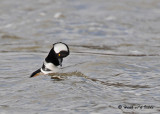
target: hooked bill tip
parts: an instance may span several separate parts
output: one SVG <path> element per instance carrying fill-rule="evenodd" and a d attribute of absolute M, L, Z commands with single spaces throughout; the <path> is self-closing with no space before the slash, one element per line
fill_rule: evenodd
<path fill-rule="evenodd" d="M 62 59 L 60 58 L 58 58 L 59 65 L 62 67 Z"/>

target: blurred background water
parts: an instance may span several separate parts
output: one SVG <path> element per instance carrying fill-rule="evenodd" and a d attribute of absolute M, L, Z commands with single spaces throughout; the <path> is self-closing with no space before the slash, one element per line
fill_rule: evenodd
<path fill-rule="evenodd" d="M 68 114 L 74 113 L 93 114 L 100 114 L 113 113 L 117 114 L 122 113 L 160 113 L 160 47 L 160 0 L 80 0 L 21 0 L 0 0 L 0 87 L 0 114 L 15 114 L 22 113 L 26 114 L 30 113 L 39 114 L 54 114 L 52 113 L 61 114 L 63 113 Z M 69 44 L 71 55 L 64 59 L 63 66 L 65 67 L 61 72 L 67 74 L 63 80 L 55 80 L 48 76 L 41 76 L 34 78 L 29 78 L 30 74 L 41 66 L 44 59 L 52 47 L 52 44 L 60 41 Z M 154 107 L 151 109 L 145 109 L 145 107 L 136 109 L 125 109 L 125 106 L 132 106 L 136 107 L 145 105 Z"/>

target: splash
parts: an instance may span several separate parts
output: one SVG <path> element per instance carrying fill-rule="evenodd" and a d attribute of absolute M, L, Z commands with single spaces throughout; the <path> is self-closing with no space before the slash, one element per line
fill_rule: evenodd
<path fill-rule="evenodd" d="M 91 78 L 82 73 L 78 71 L 73 71 L 75 72 L 60 73 L 54 73 L 48 74 L 52 77 L 50 78 L 58 81 L 63 80 L 67 77 L 71 76 L 82 77 L 86 79 L 90 80 L 94 82 L 98 82 L 102 84 L 107 86 L 122 87 L 137 88 L 151 88 L 147 85 L 135 85 L 127 84 L 116 82 L 115 83 L 113 82 L 103 81 L 95 78 Z M 118 74 L 114 75 L 117 76 L 117 75 Z M 120 75 L 119 73 L 118 75 Z"/>

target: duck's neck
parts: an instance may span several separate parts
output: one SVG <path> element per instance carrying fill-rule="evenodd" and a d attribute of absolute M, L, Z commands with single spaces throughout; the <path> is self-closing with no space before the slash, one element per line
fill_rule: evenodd
<path fill-rule="evenodd" d="M 52 63 L 56 66 L 60 65 L 59 64 L 59 62 L 57 56 L 53 50 L 54 49 L 51 49 L 48 55 L 45 59 L 46 62 L 48 63 Z"/>

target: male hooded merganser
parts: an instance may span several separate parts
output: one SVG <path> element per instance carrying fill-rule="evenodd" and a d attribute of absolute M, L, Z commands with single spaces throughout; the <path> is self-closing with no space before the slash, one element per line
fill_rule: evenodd
<path fill-rule="evenodd" d="M 34 77 L 40 75 L 40 74 L 44 75 L 52 73 L 54 73 L 58 72 L 59 68 L 56 66 L 60 66 L 58 65 L 62 66 L 62 64 L 63 58 L 69 55 L 69 48 L 66 44 L 61 42 L 56 42 L 58 43 L 53 44 L 53 47 L 50 51 L 48 55 L 45 59 L 41 68 L 32 73 L 30 77 Z"/>

